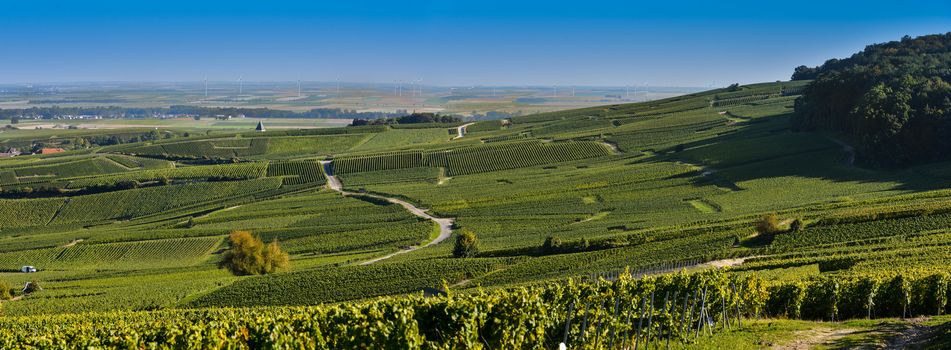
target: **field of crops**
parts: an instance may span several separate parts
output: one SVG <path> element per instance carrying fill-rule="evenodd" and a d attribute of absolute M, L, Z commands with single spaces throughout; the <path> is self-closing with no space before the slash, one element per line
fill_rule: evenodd
<path fill-rule="evenodd" d="M 158 213 L 185 206 L 231 197 L 249 195 L 254 193 L 276 188 L 280 186 L 280 179 L 274 178 L 264 178 L 255 180 L 227 182 L 201 183 L 145 188 L 88 195 L 70 198 L 68 202 L 55 217 L 53 222 L 58 224 L 95 221 L 113 219 L 129 219 L 140 216 Z"/>
<path fill-rule="evenodd" d="M 129 269 L 147 266 L 188 266 L 207 258 L 210 251 L 221 244 L 222 237 L 209 237 L 173 239 L 101 244 L 78 244 L 66 247 L 0 253 L 0 269 L 14 270 L 24 265 L 34 265 L 53 270 L 68 268 Z"/>
<path fill-rule="evenodd" d="M 301 161 L 283 161 L 270 163 L 267 168 L 267 175 L 283 177 L 285 185 L 290 185 L 308 184 L 319 185 L 324 184 L 326 180 L 323 172 L 323 168 L 320 164 L 313 160 L 305 160 Z"/>
<path fill-rule="evenodd" d="M 254 133 L 218 133 L 142 143 L 129 143 L 55 156 L 21 156 L 0 160 L 0 271 L 0 281 L 19 286 L 35 278 L 46 290 L 3 305 L 4 315 L 30 315 L 98 311 L 111 313 L 82 316 L 49 315 L 34 319 L 0 318 L 1 341 L 43 345 L 62 336 L 94 346 L 126 341 L 133 345 L 199 335 L 210 343 L 258 347 L 280 343 L 289 328 L 311 333 L 296 340 L 333 347 L 466 347 L 473 338 L 494 348 L 555 346 L 567 336 L 570 344 L 618 344 L 635 339 L 632 320 L 654 317 L 649 332 L 679 342 L 694 342 L 681 327 L 698 324 L 699 311 L 683 312 L 683 307 L 707 294 L 714 325 L 723 329 L 723 310 L 745 317 L 831 319 L 935 314 L 947 304 L 948 263 L 951 259 L 951 166 L 946 162 L 893 170 L 863 167 L 843 142 L 820 133 L 791 131 L 788 118 L 802 82 L 748 85 L 635 104 L 612 105 L 476 122 L 461 139 L 445 125 L 375 126 Z M 229 231 L 248 230 L 266 242 L 277 241 L 290 257 L 289 270 L 266 276 L 234 276 L 218 267 Z M 613 279 L 627 268 L 642 276 L 682 268 L 688 274 L 596 285 L 576 282 L 602 275 Z M 461 229 L 476 234 L 479 249 L 472 258 L 453 258 L 453 242 Z M 421 213 L 452 220 L 452 234 L 444 242 L 416 249 L 439 236 L 439 227 Z M 406 295 L 450 285 L 450 297 L 427 299 Z M 414 209 L 357 194 L 361 192 L 404 200 Z M 327 188 L 327 175 L 335 175 L 349 196 Z M 51 329 L 49 338 L 34 337 L 23 329 Z M 208 309 L 135 312 L 130 311 L 202 306 Z M 13 273 L 24 264 L 41 269 L 35 274 Z M 152 316 L 178 320 L 169 324 L 144 321 Z M 458 315 L 436 327 L 431 319 Z M 212 322 L 234 335 L 208 330 Z M 767 232 L 761 225 L 775 218 Z M 332 174 L 324 174 L 325 159 Z"/>
<path fill-rule="evenodd" d="M 494 171 L 508 169 L 550 164 L 609 155 L 608 146 L 594 142 L 580 141 L 576 142 L 542 143 L 534 142 L 468 147 L 444 151 L 426 152 L 403 152 L 379 155 L 342 157 L 334 160 L 333 164 L 335 173 L 344 174 L 373 171 L 425 167 L 443 167 L 447 169 L 447 175 L 451 176 Z"/>
<path fill-rule="evenodd" d="M 863 316 L 874 313 L 876 317 L 902 315 L 935 315 L 950 311 L 947 296 L 948 275 L 935 275 L 911 279 L 900 275 L 890 279 L 825 280 L 803 285 L 783 285 L 767 287 L 757 278 L 730 278 L 723 275 L 706 273 L 691 275 L 673 275 L 634 281 L 623 279 L 613 283 L 574 283 L 428 298 L 418 296 L 383 299 L 360 303 L 326 306 L 270 308 L 176 310 L 139 313 L 132 312 L 0 319 L 1 343 L 5 347 L 52 346 L 63 341 L 82 347 L 120 347 L 173 346 L 180 343 L 203 347 L 427 348 L 432 347 L 552 348 L 563 342 L 574 348 L 611 349 L 668 344 L 689 344 L 704 340 L 712 333 L 728 332 L 753 318 L 764 316 L 815 319 L 837 319 Z"/>

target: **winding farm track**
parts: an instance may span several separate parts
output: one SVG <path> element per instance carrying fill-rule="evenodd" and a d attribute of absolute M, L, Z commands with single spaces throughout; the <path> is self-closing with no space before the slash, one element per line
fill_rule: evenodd
<path fill-rule="evenodd" d="M 420 246 L 411 246 L 389 254 L 359 263 L 359 265 L 367 265 L 390 258 L 397 255 L 406 253 L 437 244 L 447 239 L 451 236 L 454 218 L 441 218 L 435 217 L 427 213 L 426 210 L 419 208 L 408 202 L 399 199 L 371 194 L 355 193 L 344 190 L 340 181 L 332 172 L 330 165 L 331 161 L 319 161 L 323 167 L 327 182 L 328 187 L 346 196 L 356 195 L 382 199 L 394 204 L 402 206 L 412 214 L 418 217 L 433 221 L 439 225 L 439 233 L 436 238 Z"/>
<path fill-rule="evenodd" d="M 472 122 L 470 123 L 464 124 L 458 127 L 457 128 L 457 136 L 456 136 L 452 138 L 454 140 L 460 138 L 462 138 L 465 134 L 465 128 L 476 123 Z"/>
<path fill-rule="evenodd" d="M 854 167 L 856 155 L 854 147 L 840 140 L 831 137 L 827 137 L 829 140 L 838 145 L 841 146 L 843 152 L 846 153 L 846 157 L 843 161 L 843 164 L 847 167 Z"/>

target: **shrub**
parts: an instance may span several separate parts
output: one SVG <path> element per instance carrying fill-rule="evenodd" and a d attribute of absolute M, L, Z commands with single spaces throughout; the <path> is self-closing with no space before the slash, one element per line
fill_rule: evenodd
<path fill-rule="evenodd" d="M 874 300 L 878 292 L 879 284 L 878 280 L 870 277 L 863 277 L 863 278 L 845 283 L 842 286 L 837 307 L 840 319 L 855 318 L 872 318 L 871 312 L 874 305 Z"/>
<path fill-rule="evenodd" d="M 797 233 L 801 231 L 804 227 L 804 223 L 800 219 L 796 219 L 791 223 L 789 231 L 793 233 Z"/>
<path fill-rule="evenodd" d="M 285 268 L 289 265 L 289 258 L 288 254 L 282 251 L 276 239 L 266 246 L 259 238 L 254 236 L 249 231 L 235 231 L 231 233 L 229 238 L 230 248 L 225 252 L 224 257 L 219 266 L 224 268 L 228 268 L 233 274 L 240 275 L 265 274 L 276 272 Z"/>
<path fill-rule="evenodd" d="M 824 320 L 829 320 L 836 321 L 838 314 L 838 305 L 840 293 L 840 286 L 837 280 L 831 279 L 826 279 L 812 284 L 807 289 L 801 305 L 801 316 L 803 319 Z"/>
<path fill-rule="evenodd" d="M 777 233 L 781 231 L 777 214 L 767 214 L 762 216 L 759 220 L 756 225 L 756 231 L 761 234 L 768 235 Z"/>
<path fill-rule="evenodd" d="M 874 303 L 873 314 L 877 317 L 903 317 L 907 312 L 907 308 L 910 302 L 911 296 L 911 287 L 910 282 L 906 276 L 898 275 L 882 283 L 874 299 Z"/>
<path fill-rule="evenodd" d="M 464 258 L 475 257 L 478 253 L 479 250 L 478 245 L 478 239 L 472 231 L 463 229 L 457 237 L 453 252 L 453 256 L 459 258 Z"/>
<path fill-rule="evenodd" d="M 947 303 L 948 287 L 948 276 L 944 274 L 936 274 L 917 280 L 913 286 L 912 303 L 911 311 L 915 314 L 941 315 L 943 312 L 944 307 Z"/>
<path fill-rule="evenodd" d="M 791 284 L 785 284 L 773 286 L 769 288 L 768 298 L 766 304 L 767 313 L 774 316 L 786 318 L 799 318 L 806 291 L 803 285 L 796 283 Z"/>
<path fill-rule="evenodd" d="M 8 300 L 12 298 L 11 288 L 10 285 L 5 282 L 1 281 L 0 282 L 0 300 Z"/>
<path fill-rule="evenodd" d="M 562 247 L 562 242 L 558 237 L 548 236 L 542 246 L 543 253 L 548 254 L 553 254 L 561 251 Z"/>

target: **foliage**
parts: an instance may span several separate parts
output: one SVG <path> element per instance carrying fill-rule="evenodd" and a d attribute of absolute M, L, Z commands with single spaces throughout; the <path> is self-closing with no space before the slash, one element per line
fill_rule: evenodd
<path fill-rule="evenodd" d="M 230 233 L 229 238 L 230 247 L 224 254 L 219 266 L 226 268 L 236 275 L 269 274 L 287 268 L 289 264 L 289 255 L 283 251 L 275 240 L 266 245 L 257 237 L 246 231 L 235 231 Z"/>
<path fill-rule="evenodd" d="M 13 297 L 11 291 L 12 293 L 12 289 L 10 285 L 4 281 L 0 281 L 0 300 L 9 300 Z"/>
<path fill-rule="evenodd" d="M 864 51 L 842 60 L 832 59 L 816 69 L 815 79 L 805 90 L 802 97 L 796 101 L 796 114 L 791 123 L 798 130 L 826 129 L 839 133 L 854 141 L 859 155 L 870 164 L 881 166 L 899 166 L 945 158 L 951 151 L 951 101 L 951 33 L 910 38 L 906 36 L 902 40 L 867 46 Z M 813 74 L 798 69 L 793 79 Z"/>
<path fill-rule="evenodd" d="M 71 346 L 98 347 L 173 347 L 181 343 L 202 347 L 268 348 L 273 347 L 359 348 L 439 348 L 472 347 L 542 349 L 555 347 L 566 337 L 570 346 L 580 348 L 605 348 L 609 338 L 615 347 L 645 339 L 644 333 L 669 336 L 676 341 L 695 343 L 696 324 L 713 331 L 731 327 L 737 318 L 772 317 L 796 314 L 785 307 L 775 309 L 775 304 L 797 307 L 805 295 L 824 296 L 840 281 L 829 280 L 788 288 L 771 288 L 764 294 L 756 277 L 739 277 L 711 272 L 695 274 L 674 274 L 634 280 L 625 277 L 615 282 L 555 283 L 538 286 L 482 291 L 473 294 L 453 293 L 447 296 L 430 298 L 415 295 L 383 298 L 362 302 L 300 307 L 276 307 L 173 310 L 0 318 L 0 346 L 5 348 L 42 347 L 68 340 Z M 818 305 L 837 305 L 828 299 L 818 298 Z M 766 310 L 755 307 L 766 304 Z"/>
<path fill-rule="evenodd" d="M 453 256 L 457 258 L 471 258 L 477 256 L 479 252 L 479 244 L 477 236 L 470 230 L 464 229 L 457 235 L 453 251 Z"/>
<path fill-rule="evenodd" d="M 756 226 L 756 231 L 763 235 L 771 235 L 782 231 L 779 221 L 778 216 L 774 213 L 764 215 L 757 221 Z"/>
<path fill-rule="evenodd" d="M 541 248 L 544 253 L 549 254 L 560 252 L 562 248 L 562 242 L 559 238 L 552 236 L 548 236 L 545 240 Z"/>

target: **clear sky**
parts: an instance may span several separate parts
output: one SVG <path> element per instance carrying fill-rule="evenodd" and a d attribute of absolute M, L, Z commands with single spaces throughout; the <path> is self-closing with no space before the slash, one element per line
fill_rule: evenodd
<path fill-rule="evenodd" d="M 425 84 L 454 85 L 625 85 L 706 86 L 788 79 L 795 65 L 820 65 L 826 58 L 847 56 L 868 44 L 913 36 L 951 31 L 951 1 L 651 1 L 451 1 L 264 1 L 175 1 L 76 1 L 0 0 L 0 82 L 156 81 L 236 80 L 240 74 L 248 81 L 286 81 L 290 80 L 383 82 L 423 79 Z"/>

